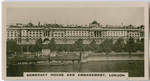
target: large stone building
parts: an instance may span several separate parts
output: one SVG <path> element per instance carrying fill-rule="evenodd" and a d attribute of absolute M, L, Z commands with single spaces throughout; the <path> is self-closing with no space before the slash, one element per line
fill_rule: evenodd
<path fill-rule="evenodd" d="M 74 42 L 81 38 L 82 39 L 84 44 L 90 44 L 93 38 L 94 39 L 95 39 L 97 44 L 99 44 L 103 42 L 106 38 L 113 39 L 115 43 L 116 42 L 118 38 L 123 38 L 125 43 L 126 43 L 127 39 L 131 37 L 135 39 L 135 43 L 138 40 L 144 39 L 144 25 L 142 25 L 137 27 L 131 26 L 133 25 L 125 26 L 122 25 L 120 26 L 106 25 L 105 27 L 101 25 L 95 21 L 91 22 L 88 27 L 78 26 L 73 27 L 71 26 L 64 26 L 56 24 L 52 24 L 40 25 L 40 23 L 36 26 L 34 26 L 31 22 L 26 25 L 20 24 L 22 23 L 17 23 L 16 25 L 12 25 L 8 26 L 7 31 L 7 40 L 16 40 L 18 45 L 22 46 L 26 46 L 28 50 L 31 45 L 35 44 L 35 41 L 41 38 L 42 39 L 44 43 L 42 44 L 45 44 L 47 40 L 51 40 L 53 37 L 55 40 L 56 44 L 74 44 Z"/>

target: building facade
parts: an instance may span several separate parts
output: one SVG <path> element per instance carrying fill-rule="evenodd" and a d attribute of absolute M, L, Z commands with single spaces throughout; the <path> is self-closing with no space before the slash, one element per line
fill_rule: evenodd
<path fill-rule="evenodd" d="M 79 39 L 83 39 L 83 44 L 90 44 L 94 38 L 97 44 L 101 44 L 106 38 L 111 39 L 113 39 L 114 44 L 117 40 L 117 39 L 122 38 L 124 39 L 124 43 L 126 43 L 129 38 L 131 37 L 135 39 L 135 43 L 138 40 L 144 39 L 144 25 L 138 26 L 140 27 L 135 27 L 131 25 L 127 26 L 118 26 L 106 25 L 105 27 L 100 25 L 100 24 L 95 21 L 94 21 L 88 25 L 90 26 L 88 27 L 78 26 L 74 27 L 66 26 L 61 26 L 57 24 L 52 24 L 42 25 L 38 24 L 38 26 L 34 26 L 31 22 L 26 25 L 22 25 L 21 23 L 16 23 L 18 24 L 11 26 L 13 25 L 8 26 L 7 31 L 7 40 L 16 40 L 17 42 L 17 44 L 27 46 L 35 44 L 35 43 L 38 39 L 42 39 L 44 43 L 42 44 L 47 44 L 46 41 L 50 41 L 53 37 L 55 40 L 56 44 L 72 44 Z M 28 46 L 27 48 L 29 48 Z"/>

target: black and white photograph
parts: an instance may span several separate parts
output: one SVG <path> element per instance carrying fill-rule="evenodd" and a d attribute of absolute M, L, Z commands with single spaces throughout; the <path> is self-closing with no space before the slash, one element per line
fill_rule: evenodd
<path fill-rule="evenodd" d="M 113 77 L 113 78 L 126 76 L 126 79 L 131 78 L 142 78 L 149 77 L 146 71 L 148 71 L 148 51 L 145 49 L 148 49 L 149 31 L 147 23 L 149 18 L 145 19 L 145 15 L 148 17 L 149 12 L 144 10 L 148 10 L 148 6 L 146 7 L 142 5 L 147 3 L 138 3 L 140 6 L 132 7 L 124 7 L 100 6 L 92 6 L 88 4 L 84 3 L 82 7 L 78 6 L 79 3 L 70 3 L 73 5 L 70 7 L 46 7 L 43 5 L 44 7 L 27 7 L 9 7 L 5 8 L 5 17 L 2 34 L 4 39 L 3 44 L 5 48 L 5 52 L 1 53 L 4 55 L 2 60 L 5 71 L 4 76 L 8 78 L 13 78 L 17 77 L 22 78 L 27 77 L 36 79 L 44 76 L 45 77 L 50 76 L 56 79 L 63 76 L 68 77 L 74 77 L 74 76 L 82 78 L 88 77 L 89 78 L 97 77 L 101 79 L 100 77 Z M 95 3 L 91 5 L 99 5 Z M 114 5 L 119 3 L 111 3 Z M 21 3 L 20 5 L 26 5 Z M 51 74 L 45 74 L 49 72 Z M 136 3 L 130 3 L 133 4 L 135 5 Z M 26 6 L 30 4 L 29 2 Z"/>

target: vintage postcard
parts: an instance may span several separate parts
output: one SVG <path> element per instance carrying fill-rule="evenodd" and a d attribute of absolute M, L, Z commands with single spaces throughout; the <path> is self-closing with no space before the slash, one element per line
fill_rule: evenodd
<path fill-rule="evenodd" d="M 148 21 L 149 15 L 148 2 L 24 2 L 3 2 L 2 9 L 2 79 L 39 79 L 62 80 L 149 80 L 148 52 L 149 28 Z"/>

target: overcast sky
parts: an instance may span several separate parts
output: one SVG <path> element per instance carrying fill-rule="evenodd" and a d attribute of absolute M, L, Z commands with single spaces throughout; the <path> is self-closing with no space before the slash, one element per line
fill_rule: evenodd
<path fill-rule="evenodd" d="M 7 11 L 7 25 L 18 23 L 21 23 L 26 24 L 30 22 L 30 19 L 33 24 L 37 25 L 39 20 L 40 21 L 42 25 L 44 22 L 49 23 L 54 23 L 56 20 L 56 23 L 61 24 L 62 24 L 66 25 L 68 20 L 68 24 L 74 24 L 83 25 L 91 23 L 92 21 L 96 20 L 96 21 L 102 25 L 107 25 L 105 24 L 112 25 L 121 25 L 122 22 L 124 26 L 125 25 L 129 25 L 130 24 L 139 26 L 144 24 L 144 8 L 138 7 L 139 8 L 132 7 L 124 8 L 119 7 L 121 8 L 113 7 L 107 7 L 101 8 L 103 7 L 97 8 L 91 8 L 87 7 L 89 8 L 8 8 Z M 94 12 L 95 14 L 95 19 L 94 18 Z"/>

